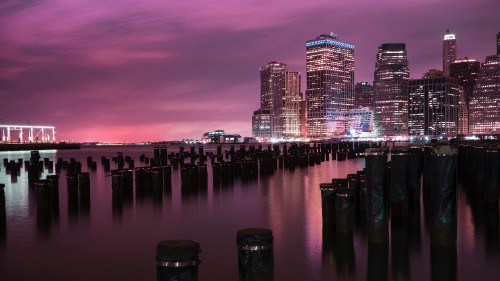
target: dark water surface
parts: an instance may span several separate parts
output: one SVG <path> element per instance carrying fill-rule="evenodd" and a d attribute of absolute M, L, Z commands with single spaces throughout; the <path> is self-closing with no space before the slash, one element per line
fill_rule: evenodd
<path fill-rule="evenodd" d="M 458 196 L 458 234 L 456 254 L 431 253 L 429 234 L 422 201 L 420 213 L 412 214 L 404 224 L 392 223 L 391 242 L 387 251 L 368 246 L 366 235 L 358 225 L 352 236 L 336 236 L 322 226 L 320 184 L 363 169 L 365 159 L 357 159 L 340 162 L 330 161 L 303 169 L 297 168 L 293 171 L 280 169 L 273 175 L 246 182 L 236 179 L 232 185 L 213 188 L 210 166 L 207 192 L 181 197 L 180 170 L 172 170 L 172 194 L 165 194 L 160 201 L 150 198 L 136 198 L 121 209 L 112 208 L 111 177 L 107 177 L 100 164 L 100 156 L 113 157 L 119 151 L 134 158 L 136 166 L 141 166 L 139 155 L 153 156 L 153 147 L 105 147 L 66 151 L 40 151 L 40 157 L 56 161 L 59 156 L 67 160 L 72 156 L 81 162 L 85 172 L 86 157 L 91 155 L 98 164 L 97 171 L 90 172 L 91 190 L 90 208 L 79 207 L 69 212 L 68 207 L 65 170 L 61 173 L 59 183 L 60 213 L 49 217 L 37 214 L 34 190 L 29 188 L 27 173 L 22 169 L 19 177 L 11 178 L 3 165 L 0 169 L 0 183 L 5 183 L 6 225 L 0 227 L 0 281 L 27 280 L 156 280 L 155 248 L 158 241 L 168 239 L 193 239 L 200 242 L 202 263 L 199 267 L 199 280 L 238 280 L 236 233 L 240 228 L 261 227 L 272 229 L 274 237 L 275 280 L 432 280 L 500 280 L 499 221 L 498 205 L 487 211 L 483 205 L 469 201 L 461 191 Z M 30 152 L 0 152 L 0 159 L 16 160 L 20 158 L 30 159 Z M 204 151 L 215 151 L 215 147 L 206 146 Z M 168 147 L 170 153 L 179 147 Z M 51 174 L 46 169 L 42 177 Z"/>

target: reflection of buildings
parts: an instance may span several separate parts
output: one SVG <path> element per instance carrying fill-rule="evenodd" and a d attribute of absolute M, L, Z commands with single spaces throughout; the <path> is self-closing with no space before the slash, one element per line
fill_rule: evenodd
<path fill-rule="evenodd" d="M 463 89 L 463 95 L 459 96 L 458 123 L 458 134 L 468 134 L 469 130 L 469 109 L 470 97 L 472 96 L 474 88 L 476 84 L 477 75 L 479 71 L 480 67 L 480 63 L 478 61 L 466 58 L 461 60 L 457 60 L 453 62 L 449 65 L 450 72 L 449 76 L 457 79 L 459 84 Z"/>
<path fill-rule="evenodd" d="M 395 135 L 406 134 L 407 128 L 408 89 L 409 73 L 407 54 L 405 44 L 400 43 L 381 44 L 378 49 L 374 80 L 374 103 L 376 123 L 382 135 Z"/>
<path fill-rule="evenodd" d="M 253 122 L 255 118 L 253 135 L 254 137 L 273 138 L 279 139 L 286 138 L 295 138 L 300 137 L 300 111 L 301 103 L 300 80 L 300 72 L 287 71 L 286 64 L 271 61 L 260 69 L 261 83 L 261 108 L 254 112 Z M 264 116 L 262 110 L 269 110 L 270 118 L 269 116 L 270 137 L 267 136 L 267 124 L 263 126 L 258 124 Z"/>
<path fill-rule="evenodd" d="M 252 117 L 252 136 L 258 138 L 266 139 L 270 139 L 271 137 L 271 117 L 270 110 L 268 109 L 259 109 L 255 111 Z"/>
<path fill-rule="evenodd" d="M 445 36 L 444 34 L 443 47 L 443 67 L 444 75 L 446 76 L 450 76 L 450 64 L 456 60 L 457 56 L 457 50 L 455 34 L 450 33 L 448 29 L 447 28 Z"/>
<path fill-rule="evenodd" d="M 477 78 L 477 83 L 470 101 L 470 110 L 469 114 L 470 118 L 469 125 L 470 133 L 476 134 L 496 132 L 500 132 L 500 55 L 495 55 L 491 56 L 487 56 L 485 62 L 482 66 Z"/>
<path fill-rule="evenodd" d="M 420 79 L 410 80 L 409 85 L 408 118 L 408 135 L 456 135 L 458 128 L 458 100 L 462 90 L 458 84 L 457 80 L 453 78 L 445 77 L 443 72 L 432 70 L 427 73 Z"/>
<path fill-rule="evenodd" d="M 337 35 L 332 34 L 326 35 L 322 34 L 313 40 L 307 41 L 306 46 L 306 60 L 307 82 L 306 96 L 307 108 L 306 116 L 307 122 L 306 130 L 308 138 L 320 138 L 343 134 L 346 130 L 342 130 L 345 120 L 341 120 L 344 112 L 346 112 L 354 107 L 354 46 L 349 44 L 338 41 Z M 335 124 L 339 122 L 342 124 Z"/>

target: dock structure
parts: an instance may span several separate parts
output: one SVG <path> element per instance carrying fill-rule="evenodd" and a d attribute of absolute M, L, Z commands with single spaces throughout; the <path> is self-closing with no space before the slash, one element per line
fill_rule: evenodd
<path fill-rule="evenodd" d="M 20 143 L 29 142 L 40 142 L 44 143 L 47 142 L 55 142 L 55 126 L 45 126 L 23 125 L 8 125 L 0 124 L 1 140 L 3 142 L 16 142 Z M 24 137 L 26 134 L 29 136 L 26 140 Z"/>

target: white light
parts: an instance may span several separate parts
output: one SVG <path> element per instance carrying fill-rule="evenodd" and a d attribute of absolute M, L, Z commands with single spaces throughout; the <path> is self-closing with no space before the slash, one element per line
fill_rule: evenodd
<path fill-rule="evenodd" d="M 444 36 L 444 40 L 455 40 L 455 35 L 453 34 L 447 34 Z"/>

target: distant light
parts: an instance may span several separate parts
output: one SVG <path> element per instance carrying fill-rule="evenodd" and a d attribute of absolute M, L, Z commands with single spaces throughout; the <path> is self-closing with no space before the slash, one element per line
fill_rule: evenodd
<path fill-rule="evenodd" d="M 444 40 L 455 40 L 455 35 L 453 34 L 447 34 L 444 36 Z"/>

